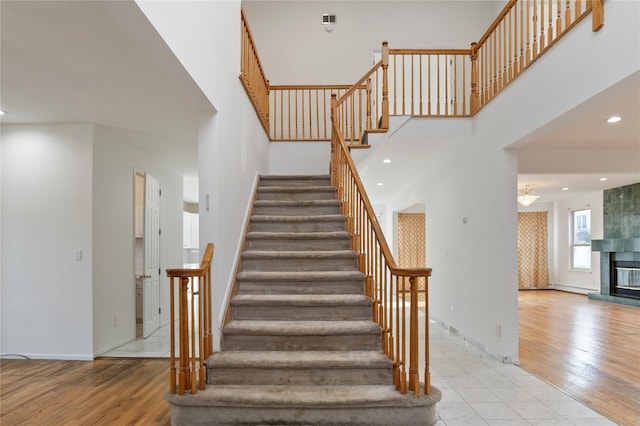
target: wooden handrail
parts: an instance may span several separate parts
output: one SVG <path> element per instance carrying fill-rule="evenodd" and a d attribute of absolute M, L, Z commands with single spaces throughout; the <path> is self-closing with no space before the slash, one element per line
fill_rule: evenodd
<path fill-rule="evenodd" d="M 170 280 L 170 376 L 169 393 L 176 393 L 176 381 L 178 395 L 183 395 L 188 388 L 192 394 L 197 394 L 197 389 L 204 389 L 207 375 L 206 360 L 213 352 L 213 343 L 211 301 L 211 263 L 215 246 L 210 242 L 206 248 L 199 268 L 167 269 L 166 273 Z M 179 369 L 176 373 L 175 332 L 173 324 L 175 317 L 175 279 L 179 280 L 178 296 L 179 350 Z"/>
<path fill-rule="evenodd" d="M 239 77 L 266 132 L 269 133 L 269 82 L 263 67 L 243 8 L 241 8 L 241 68 Z"/>

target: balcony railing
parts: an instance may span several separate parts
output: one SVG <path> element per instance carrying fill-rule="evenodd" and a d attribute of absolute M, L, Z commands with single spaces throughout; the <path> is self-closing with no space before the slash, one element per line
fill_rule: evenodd
<path fill-rule="evenodd" d="M 603 0 L 510 0 L 482 37 L 467 49 L 389 49 L 388 78 L 387 95 L 389 99 L 389 111 L 382 112 L 382 69 L 379 63 L 374 66 L 374 70 L 354 88 L 350 85 L 328 85 L 270 86 L 260 62 L 246 18 L 243 12 L 241 79 L 260 118 L 272 141 L 327 141 L 331 139 L 330 105 L 331 93 L 341 98 L 350 88 L 357 93 L 346 103 L 339 103 L 340 126 L 346 143 L 350 146 L 359 145 L 365 132 L 382 130 L 390 115 L 407 115 L 419 117 L 471 117 L 485 106 L 578 23 L 591 13 L 593 31 L 600 30 L 604 21 Z"/>

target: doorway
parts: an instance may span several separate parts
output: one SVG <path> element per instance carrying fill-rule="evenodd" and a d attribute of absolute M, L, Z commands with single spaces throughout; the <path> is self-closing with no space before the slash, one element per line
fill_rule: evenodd
<path fill-rule="evenodd" d="M 147 338 L 160 327 L 160 258 L 159 254 L 160 224 L 160 185 L 157 179 L 147 173 L 136 172 L 134 184 L 134 246 L 135 260 L 136 338 Z"/>

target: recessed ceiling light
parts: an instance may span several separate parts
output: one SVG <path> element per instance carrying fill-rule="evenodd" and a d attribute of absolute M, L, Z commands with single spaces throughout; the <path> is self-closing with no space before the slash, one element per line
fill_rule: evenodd
<path fill-rule="evenodd" d="M 603 177 L 598 180 L 602 181 L 606 181 L 609 179 L 605 177 Z"/>
<path fill-rule="evenodd" d="M 384 159 L 383 162 L 384 163 L 388 164 L 389 162 L 390 164 L 391 160 L 387 158 L 388 159 Z"/>
<path fill-rule="evenodd" d="M 383 183 L 382 182 L 378 182 L 377 185 L 378 186 L 383 186 Z"/>
<path fill-rule="evenodd" d="M 563 187 L 562 189 L 563 191 L 567 191 L 570 189 L 567 187 Z"/>
<path fill-rule="evenodd" d="M 607 123 L 611 124 L 616 123 L 620 121 L 621 121 L 621 117 L 616 115 L 614 115 L 607 119 Z"/>

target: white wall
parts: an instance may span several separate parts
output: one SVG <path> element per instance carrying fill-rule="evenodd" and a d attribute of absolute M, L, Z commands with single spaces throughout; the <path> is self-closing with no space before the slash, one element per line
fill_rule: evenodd
<path fill-rule="evenodd" d="M 243 218 L 247 207 L 256 173 L 267 173 L 269 169 L 269 142 L 238 78 L 240 62 L 240 0 L 193 2 L 170 2 L 138 1 L 139 6 L 215 108 L 215 113 L 202 113 L 199 140 L 200 239 L 201 251 L 209 241 L 216 245 L 213 266 L 213 317 L 218 320 L 222 309 L 227 288 L 233 279 L 238 245 L 244 226 Z M 206 211 L 206 194 L 211 198 L 211 210 Z M 218 333 L 214 341 L 218 343 Z"/>
<path fill-rule="evenodd" d="M 391 48 L 470 48 L 470 43 L 481 37 L 495 17 L 492 1 L 325 1 L 260 1 L 242 1 L 266 74 L 272 84 L 339 84 L 354 83 L 372 66 L 372 50 L 381 48 L 381 43 L 386 40 Z M 322 13 L 337 14 L 337 22 L 332 32 L 326 32 L 321 22 Z"/>
<path fill-rule="evenodd" d="M 424 196 L 427 221 L 427 257 L 434 274 L 430 280 L 430 314 L 453 327 L 488 351 L 518 361 L 517 266 L 517 155 L 509 147 L 614 84 L 636 73 L 640 68 L 640 56 L 629 53 L 640 51 L 640 29 L 637 24 L 640 8 L 639 2 L 608 1 L 606 5 L 606 25 L 599 33 L 592 33 L 589 19 L 581 23 L 497 97 L 473 119 L 473 134 L 469 141 L 451 151 L 455 154 L 427 171 L 425 175 L 391 203 L 391 210 L 396 211 L 402 202 Z M 557 265 L 558 282 L 575 285 L 574 278 L 562 273 L 562 265 Z M 501 325 L 502 332 L 497 334 L 496 325 Z"/>
<path fill-rule="evenodd" d="M 24 354 L 34 358 L 89 359 L 135 338 L 135 296 L 133 234 L 133 183 L 134 169 L 151 173 L 162 182 L 161 227 L 163 231 L 160 251 L 162 268 L 180 267 L 182 263 L 182 175 L 135 146 L 136 136 L 125 131 L 89 124 L 50 124 L 46 125 L 2 125 L 2 132 L 2 292 L 2 335 L 0 352 Z M 161 322 L 169 321 L 168 285 L 166 276 L 161 274 Z M 74 260 L 79 249 L 82 253 L 82 260 Z"/>
<path fill-rule="evenodd" d="M 92 333 L 92 165 L 92 126 L 87 124 L 29 125 L 3 125 L 1 130 L 2 158 L 2 307 L 2 333 L 0 341 L 0 353 L 22 354 L 34 358 L 93 359 Z M 76 253 L 82 250 L 82 260 L 76 260 Z"/>
<path fill-rule="evenodd" d="M 270 144 L 269 154 L 270 162 L 270 174 L 281 175 L 310 174 L 329 174 L 329 168 L 331 153 L 331 146 L 330 142 L 275 142 Z"/>
<path fill-rule="evenodd" d="M 550 278 L 554 288 L 585 294 L 600 291 L 600 252 L 592 252 L 591 257 L 592 266 L 591 271 L 576 271 L 571 268 L 570 240 L 571 232 L 571 212 L 577 210 L 591 209 L 591 239 L 600 239 L 604 238 L 603 225 L 603 192 L 599 191 L 584 196 L 556 202 L 554 208 L 554 225 L 553 247 L 555 254 Z"/>
<path fill-rule="evenodd" d="M 164 269 L 182 267 L 182 232 L 183 188 L 182 175 L 176 170 L 136 146 L 136 134 L 118 129 L 95 125 L 93 168 L 93 312 L 94 353 L 100 354 L 136 338 L 135 312 L 134 245 L 134 175 L 136 171 L 150 174 L 160 181 L 162 192 L 160 211 L 160 226 L 162 233 L 160 240 L 160 290 L 161 324 L 169 323 L 169 283 Z"/>

